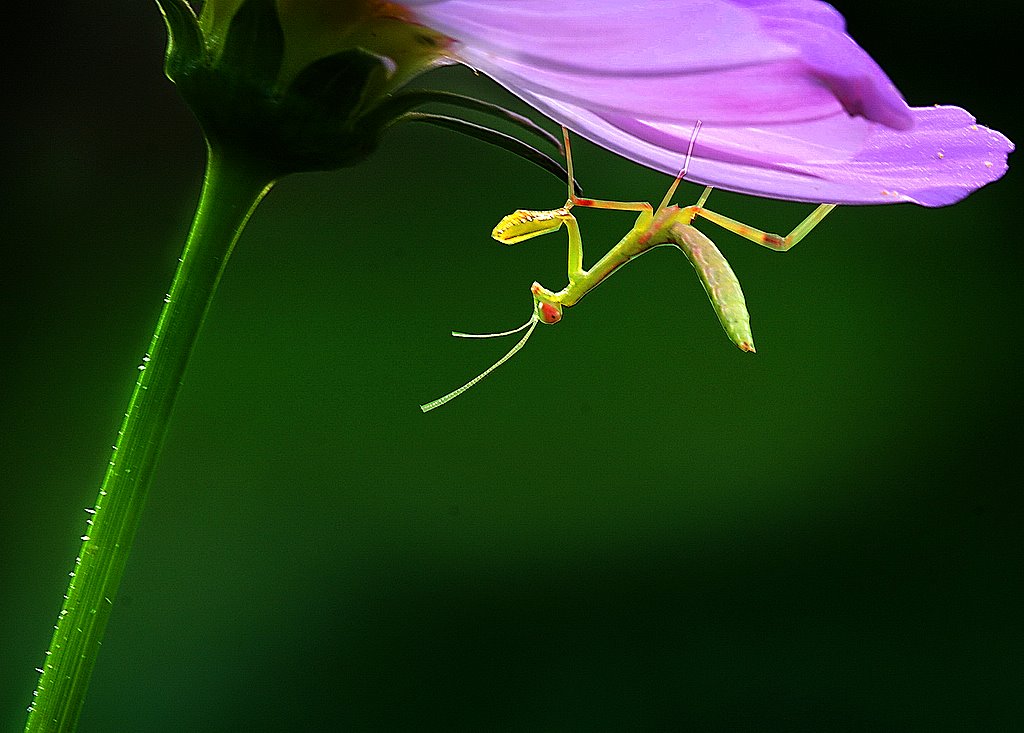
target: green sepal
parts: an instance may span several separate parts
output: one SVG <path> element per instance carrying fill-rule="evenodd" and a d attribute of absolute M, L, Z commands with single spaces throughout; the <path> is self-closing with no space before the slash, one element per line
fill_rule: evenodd
<path fill-rule="evenodd" d="M 372 153 L 379 143 L 383 127 L 375 124 L 367 124 L 361 114 L 364 106 L 373 101 L 366 99 L 375 80 L 390 72 L 391 60 L 360 48 L 352 48 L 321 59 L 302 70 L 275 103 L 273 112 L 277 129 L 276 141 L 283 156 L 297 170 L 331 170 L 353 165 Z"/>
<path fill-rule="evenodd" d="M 186 73 L 205 58 L 205 50 L 197 17 L 189 4 L 183 0 L 155 0 L 167 26 L 168 42 L 165 60 L 165 74 L 172 81 L 176 82 L 180 76 Z"/>
<path fill-rule="evenodd" d="M 493 103 L 456 93 L 436 90 L 410 90 L 396 93 L 380 104 L 370 113 L 368 117 L 384 122 L 392 120 L 425 104 L 433 103 L 458 107 L 468 110 L 488 114 L 513 124 L 539 137 L 557 148 L 560 155 L 564 155 L 562 141 L 528 118 Z"/>
<path fill-rule="evenodd" d="M 457 118 L 436 114 L 411 112 L 397 118 L 394 122 L 421 122 L 453 130 L 508 151 L 550 173 L 564 183 L 568 183 L 568 172 L 562 164 L 530 145 L 516 138 L 499 131 Z M 583 192 L 577 181 L 573 180 L 573 189 L 578 196 Z"/>
<path fill-rule="evenodd" d="M 385 74 L 391 60 L 360 48 L 351 48 L 315 61 L 300 72 L 289 86 L 285 96 L 303 100 L 320 108 L 320 113 L 335 120 L 349 120 L 360 107 L 372 77 L 376 74 Z"/>
<path fill-rule="evenodd" d="M 284 34 L 279 18 L 275 0 L 247 0 L 231 19 L 222 54 L 217 64 L 218 67 L 241 71 L 257 86 L 261 86 L 269 93 L 276 82 L 284 55 Z"/>

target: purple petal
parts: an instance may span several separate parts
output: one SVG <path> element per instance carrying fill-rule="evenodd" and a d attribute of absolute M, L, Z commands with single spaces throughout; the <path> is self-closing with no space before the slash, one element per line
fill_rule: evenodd
<path fill-rule="evenodd" d="M 773 38 L 786 41 L 800 49 L 800 57 L 807 71 L 833 93 L 847 112 L 899 129 L 907 129 L 913 124 L 906 103 L 884 72 L 846 33 L 843 17 L 828 4 L 803 0 L 755 0 L 743 4 L 757 7 L 764 28 Z"/>
<path fill-rule="evenodd" d="M 765 124 L 812 119 L 833 114 L 842 109 L 833 93 L 826 88 L 794 73 L 792 61 L 775 62 L 718 69 L 695 70 L 682 74 L 650 75 L 610 78 L 606 75 L 585 74 L 503 60 L 499 69 L 487 55 L 465 47 L 459 53 L 460 60 L 494 78 L 514 92 L 524 89 L 569 102 L 590 110 L 611 112 L 642 109 L 645 118 L 666 120 L 697 119 L 720 124 Z"/>
<path fill-rule="evenodd" d="M 462 45 L 493 55 L 495 62 L 516 61 L 534 66 L 625 76 L 632 72 L 643 75 L 705 70 L 711 61 L 719 67 L 775 61 L 793 57 L 793 50 L 787 44 L 772 41 L 759 32 L 757 15 L 726 0 L 644 0 L 624 5 L 616 0 L 561 1 L 557 0 L 449 0 L 419 8 L 415 14 L 423 23 L 459 41 Z M 730 28 L 730 34 L 715 34 L 705 29 Z M 750 43 L 750 38 L 758 38 L 763 43 Z"/>
<path fill-rule="evenodd" d="M 699 132 L 686 180 L 753 195 L 818 203 L 871 204 L 906 202 L 939 207 L 957 202 L 976 189 L 1004 175 L 1007 155 L 1014 147 L 1002 134 L 977 125 L 968 112 L 956 107 L 911 108 L 914 125 L 910 131 L 899 131 L 845 115 L 804 123 L 757 128 L 704 125 Z M 681 169 L 694 123 L 643 122 L 627 116 L 603 117 L 561 102 L 525 92 L 521 95 L 538 109 L 614 152 L 669 174 Z"/>
<path fill-rule="evenodd" d="M 416 3 L 415 18 L 454 39 L 452 57 L 488 75 L 560 123 L 626 157 L 674 175 L 681 168 L 696 119 L 703 122 L 689 169 L 689 180 L 757 195 L 807 201 L 865 204 L 909 201 L 929 206 L 950 204 L 1003 174 L 1012 143 L 998 133 L 976 125 L 968 113 L 956 107 L 910 108 L 878 65 L 845 32 L 843 18 L 830 5 L 816 0 L 640 0 L 624 5 L 617 0 L 507 0 L 438 0 Z"/>
<path fill-rule="evenodd" d="M 764 2 L 721 0 L 649 0 L 629 4 L 597 0 L 581 3 L 523 0 L 511 2 L 452 0 L 420 8 L 417 15 L 423 22 L 459 41 L 458 59 L 497 78 L 593 109 L 643 109 L 646 119 L 700 118 L 706 122 L 732 124 L 812 119 L 842 108 L 897 128 L 910 124 L 905 103 L 883 72 L 843 31 L 842 18 L 830 6 L 808 0 L 779 0 Z"/>

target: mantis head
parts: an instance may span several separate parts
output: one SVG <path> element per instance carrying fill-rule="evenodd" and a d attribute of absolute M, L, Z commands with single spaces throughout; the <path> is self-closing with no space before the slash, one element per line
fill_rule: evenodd
<path fill-rule="evenodd" d="M 560 321 L 562 317 L 562 305 L 555 294 L 542 287 L 539 283 L 534 282 L 531 288 L 531 292 L 534 299 L 534 318 L 538 321 L 545 324 L 550 325 L 554 324 Z"/>

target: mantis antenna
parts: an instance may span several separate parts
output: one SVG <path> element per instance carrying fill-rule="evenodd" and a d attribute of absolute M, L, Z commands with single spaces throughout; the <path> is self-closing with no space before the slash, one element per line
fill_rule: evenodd
<path fill-rule="evenodd" d="M 527 322 L 516 328 L 500 332 L 480 334 L 452 331 L 451 335 L 458 338 L 483 339 L 501 337 L 521 332 L 529 327 L 533 324 L 535 319 L 531 318 Z"/>
<path fill-rule="evenodd" d="M 426 413 L 451 401 L 470 389 L 502 365 L 524 347 L 532 334 L 538 322 L 538 316 L 534 315 L 523 326 L 506 332 L 491 334 L 464 334 L 457 332 L 453 332 L 454 336 L 470 338 L 486 338 L 512 334 L 527 329 L 526 333 L 518 343 L 505 355 L 483 372 L 462 386 L 442 397 L 428 403 L 420 405 L 421 412 Z"/>

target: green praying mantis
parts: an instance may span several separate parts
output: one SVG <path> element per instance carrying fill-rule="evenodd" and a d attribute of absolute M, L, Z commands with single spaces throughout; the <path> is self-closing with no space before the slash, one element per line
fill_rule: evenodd
<path fill-rule="evenodd" d="M 582 198 L 575 195 L 572 158 L 568 130 L 562 127 L 568 177 L 568 199 L 562 207 L 545 211 L 518 210 L 503 218 L 492 231 L 492 237 L 503 244 L 512 245 L 565 227 L 568 233 L 568 285 L 556 293 L 534 282 L 531 288 L 534 303 L 531 319 L 517 328 L 497 333 L 479 334 L 452 332 L 453 336 L 464 338 L 494 338 L 525 332 L 519 342 L 504 356 L 472 380 L 442 397 L 420 406 L 424 413 L 446 404 L 474 386 L 506 362 L 525 346 L 538 323 L 553 325 L 561 320 L 564 308 L 573 306 L 623 265 L 657 247 L 669 245 L 679 248 L 690 262 L 702 283 L 721 323 L 730 340 L 744 352 L 755 352 L 744 296 L 737 277 L 715 244 L 691 224 L 699 217 L 774 251 L 787 251 L 804 238 L 837 204 L 822 203 L 785 237 L 763 231 L 704 208 L 713 187 L 707 186 L 695 204 L 681 208 L 669 203 L 679 184 L 686 175 L 701 124 L 698 120 L 691 135 L 683 166 L 657 208 L 646 202 L 624 202 Z M 584 268 L 582 238 L 578 222 L 570 211 L 575 206 L 639 212 L 636 222 L 615 246 L 588 270 Z"/>

